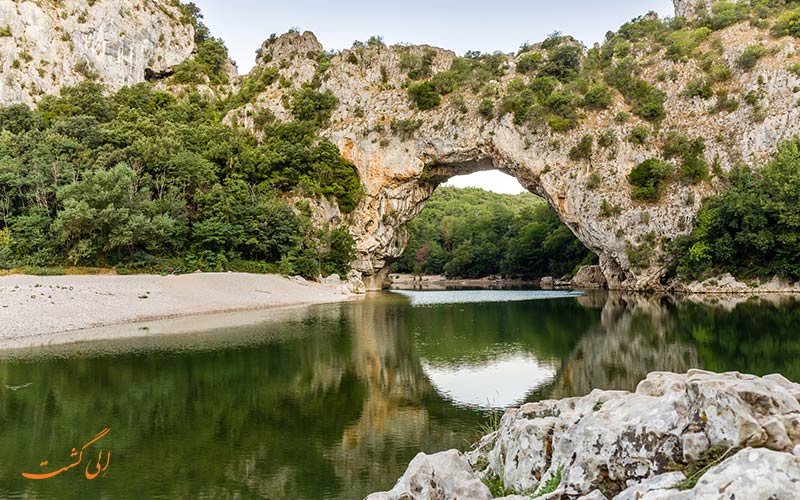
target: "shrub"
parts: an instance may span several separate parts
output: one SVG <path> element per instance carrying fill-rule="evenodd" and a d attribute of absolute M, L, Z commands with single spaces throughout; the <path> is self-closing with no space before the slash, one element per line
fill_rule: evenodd
<path fill-rule="evenodd" d="M 629 135 L 628 140 L 631 144 L 641 146 L 645 144 L 651 133 L 650 128 L 642 125 L 634 126 Z"/>
<path fill-rule="evenodd" d="M 642 269 L 646 268 L 650 266 L 653 254 L 652 242 L 646 241 L 638 245 L 634 245 L 629 242 L 626 242 L 626 251 L 629 262 L 632 267 Z"/>
<path fill-rule="evenodd" d="M 419 80 L 432 77 L 432 68 L 433 62 L 436 56 L 436 51 L 429 48 L 423 51 L 422 55 L 417 54 L 408 49 L 401 53 L 400 62 L 401 69 L 408 71 L 408 77 L 413 80 Z"/>
<path fill-rule="evenodd" d="M 673 33 L 667 37 L 668 48 L 666 53 L 669 58 L 675 61 L 679 61 L 684 60 L 690 57 L 699 44 L 706 40 L 712 31 L 709 27 L 702 27 L 694 30 L 684 29 Z"/>
<path fill-rule="evenodd" d="M 253 101 L 255 97 L 264 91 L 278 80 L 280 74 L 278 70 L 274 68 L 256 68 L 242 80 L 241 84 L 237 93 L 231 95 L 225 103 L 224 107 L 226 110 L 235 109 Z"/>
<path fill-rule="evenodd" d="M 553 115 L 549 115 L 546 120 L 549 127 L 555 132 L 563 132 L 571 130 L 577 126 L 577 118 L 567 118 L 559 116 Z"/>
<path fill-rule="evenodd" d="M 541 53 L 526 53 L 519 58 L 516 68 L 518 72 L 524 74 L 531 73 L 538 70 L 542 65 L 544 61 L 544 58 Z"/>
<path fill-rule="evenodd" d="M 736 99 L 729 97 L 728 93 L 724 91 L 719 91 L 716 95 L 717 99 L 714 105 L 710 108 L 710 112 L 715 113 L 720 113 L 722 112 L 731 113 L 737 110 L 739 106 L 739 103 Z"/>
<path fill-rule="evenodd" d="M 795 37 L 800 38 L 800 8 L 784 12 L 779 16 L 774 28 L 774 33 L 778 36 L 790 35 Z"/>
<path fill-rule="evenodd" d="M 606 149 L 614 147 L 618 144 L 618 140 L 616 132 L 614 129 L 608 129 L 601 133 L 598 137 L 598 146 Z"/>
<path fill-rule="evenodd" d="M 714 96 L 712 85 L 706 80 L 695 79 L 689 82 L 684 92 L 685 96 L 690 98 L 699 97 L 703 99 L 708 99 Z"/>
<path fill-rule="evenodd" d="M 479 105 L 478 110 L 479 115 L 488 120 L 492 120 L 495 115 L 495 107 L 494 102 L 490 99 L 483 99 Z"/>
<path fill-rule="evenodd" d="M 664 157 L 667 159 L 679 158 L 681 161 L 679 172 L 681 180 L 691 184 L 695 184 L 707 178 L 709 171 L 708 164 L 704 157 L 705 147 L 703 140 L 699 138 L 691 140 L 685 135 L 673 131 L 667 134 L 664 147 Z"/>
<path fill-rule="evenodd" d="M 203 83 L 204 81 L 203 71 L 200 65 L 192 58 L 181 63 L 175 67 L 173 75 L 173 81 L 178 84 L 183 84 L 187 85 L 191 84 L 198 85 Z"/>
<path fill-rule="evenodd" d="M 709 174 L 709 169 L 708 164 L 703 155 L 693 155 L 684 158 L 679 170 L 681 180 L 690 184 L 696 184 L 707 178 Z"/>
<path fill-rule="evenodd" d="M 620 216 L 623 210 L 621 206 L 616 204 L 612 205 L 604 198 L 601 204 L 600 211 L 600 216 L 604 218 L 608 218 L 614 216 Z"/>
<path fill-rule="evenodd" d="M 437 108 L 441 102 L 441 97 L 435 85 L 431 82 L 424 82 L 417 84 L 412 84 L 409 86 L 408 93 L 409 99 L 415 104 L 418 109 L 425 111 Z"/>
<path fill-rule="evenodd" d="M 591 109 L 607 109 L 613 102 L 613 96 L 609 87 L 604 84 L 597 84 L 590 87 L 586 93 L 583 100 L 583 107 Z"/>
<path fill-rule="evenodd" d="M 666 98 L 665 94 L 634 74 L 637 69 L 633 62 L 619 63 L 606 75 L 606 81 L 620 91 L 631 106 L 634 114 L 648 121 L 657 122 L 664 118 L 666 114 L 664 104 Z"/>
<path fill-rule="evenodd" d="M 748 13 L 749 9 L 747 4 L 742 2 L 735 2 L 728 0 L 718 0 L 712 5 L 711 12 L 711 16 L 707 21 L 708 26 L 714 30 L 720 30 L 735 24 L 744 20 Z"/>
<path fill-rule="evenodd" d="M 759 59 L 761 59 L 767 53 L 767 49 L 761 45 L 752 45 L 747 47 L 737 60 L 737 64 L 743 71 L 751 71 L 756 65 Z"/>
<path fill-rule="evenodd" d="M 708 73 L 709 79 L 711 83 L 719 83 L 724 82 L 730 79 L 732 75 L 730 68 L 726 63 L 722 63 L 714 65 L 709 68 Z"/>
<path fill-rule="evenodd" d="M 580 140 L 577 145 L 570 150 L 569 154 L 569 158 L 574 161 L 587 160 L 591 158 L 594 144 L 594 138 L 590 135 L 584 135 Z"/>
<path fill-rule="evenodd" d="M 656 159 L 650 159 L 641 163 L 634 168 L 628 176 L 628 181 L 634 188 L 632 194 L 632 199 L 642 201 L 647 201 L 654 202 L 660 199 L 665 182 L 674 174 L 674 166 L 666 162 Z"/>
<path fill-rule="evenodd" d="M 590 190 L 593 190 L 600 186 L 602 182 L 602 177 L 601 179 L 600 175 L 595 172 L 596 173 L 592 173 L 589 179 L 586 183 L 586 188 Z"/>
<path fill-rule="evenodd" d="M 339 101 L 329 89 L 323 93 L 317 91 L 312 88 L 306 86 L 295 93 L 291 108 L 292 114 L 297 120 L 313 122 L 320 125 L 328 121 L 330 118 L 334 109 L 338 106 Z"/>
<path fill-rule="evenodd" d="M 569 81 L 577 76 L 580 71 L 582 54 L 583 50 L 580 46 L 574 45 L 561 45 L 548 51 L 548 60 L 543 67 L 540 73 L 543 76 L 552 76 L 563 82 Z"/>
<path fill-rule="evenodd" d="M 441 95 L 447 95 L 457 90 L 462 83 L 462 77 L 457 71 L 451 70 L 449 71 L 441 72 L 434 75 L 431 81 L 437 92 Z"/>

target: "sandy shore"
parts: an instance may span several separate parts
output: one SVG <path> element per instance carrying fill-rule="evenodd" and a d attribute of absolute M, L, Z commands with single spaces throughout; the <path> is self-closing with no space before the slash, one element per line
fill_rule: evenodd
<path fill-rule="evenodd" d="M 95 335 L 82 336 L 81 331 L 116 325 L 124 325 L 161 319 L 187 317 L 237 311 L 248 311 L 305 305 L 339 302 L 356 298 L 342 287 L 330 286 L 272 275 L 258 275 L 238 273 L 197 273 L 178 276 L 137 275 L 133 276 L 60 276 L 48 277 L 13 275 L 0 278 L 0 349 L 48 345 L 98 339 Z M 120 327 L 117 335 L 114 328 L 104 328 L 104 338 L 132 335 L 131 328 Z"/>

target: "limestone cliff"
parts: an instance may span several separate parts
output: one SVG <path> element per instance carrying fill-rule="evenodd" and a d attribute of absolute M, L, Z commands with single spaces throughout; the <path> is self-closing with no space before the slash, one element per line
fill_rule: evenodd
<path fill-rule="evenodd" d="M 768 27 L 756 27 L 743 22 L 715 32 L 699 44 L 699 51 L 715 52 L 729 75 L 722 92 L 707 97 L 690 97 L 686 87 L 706 77 L 700 59 L 667 57 L 667 48 L 652 44 L 633 48 L 641 65 L 641 77 L 664 93 L 666 116 L 654 125 L 639 118 L 619 119 L 632 113 L 630 104 L 617 92 L 608 110 L 585 110 L 577 127 L 566 132 L 515 124 L 512 114 L 490 117 L 479 112 L 482 101 L 497 99 L 516 80 L 527 78 L 516 70 L 520 56 L 504 55 L 503 74 L 476 94 L 469 89 L 447 95 L 436 109 L 421 111 L 409 103 L 407 59 L 429 57 L 431 75 L 450 69 L 456 54 L 432 47 L 385 46 L 379 43 L 357 46 L 334 56 L 325 72 L 309 54 L 323 49 L 311 33 L 289 33 L 261 47 L 260 66 L 274 68 L 292 85 L 273 84 L 251 104 L 230 114 L 229 119 L 249 127 L 260 109 L 269 108 L 279 119 L 291 119 L 287 104 L 293 91 L 322 74 L 320 90 L 333 92 L 340 104 L 324 132 L 357 168 L 367 195 L 352 218 L 352 232 L 358 244 L 357 270 L 365 275 L 368 287 L 379 287 L 391 262 L 402 253 L 407 239 L 405 225 L 419 213 L 436 186 L 452 176 L 493 168 L 515 176 L 527 189 L 544 197 L 585 245 L 599 254 L 602 268 L 611 288 L 638 289 L 662 286 L 664 243 L 689 230 L 702 199 L 723 187 L 718 177 L 743 161 L 756 166 L 766 161 L 779 143 L 800 133 L 800 111 L 796 104 L 800 78 L 788 68 L 797 60 L 798 39 L 771 36 Z M 718 174 L 696 184 L 673 182 L 658 203 L 634 202 L 627 177 L 634 167 L 649 158 L 662 158 L 668 132 L 705 140 L 704 159 Z M 584 137 L 599 138 L 606 133 L 622 139 L 611 148 L 596 147 L 587 158 L 575 159 L 570 153 Z M 753 68 L 744 68 L 737 62 L 748 47 L 759 43 L 764 51 Z M 649 130 L 651 138 L 642 144 L 627 139 L 636 128 Z M 676 8 L 686 14 L 697 2 L 677 1 Z M 739 105 L 749 95 L 758 97 L 758 106 Z"/>
<path fill-rule="evenodd" d="M 605 46 L 578 50 L 583 67 L 606 64 L 605 68 L 581 74 L 569 84 L 570 119 L 533 121 L 508 110 L 505 100 L 516 91 L 521 100 L 529 97 L 518 89 L 533 86 L 534 75 L 522 66 L 551 62 L 550 48 L 538 43 L 523 53 L 464 59 L 447 50 L 424 46 L 386 46 L 378 39 L 327 56 L 313 34 L 292 32 L 266 41 L 258 51 L 257 67 L 249 77 L 259 81 L 247 88 L 245 79 L 233 81 L 232 89 L 264 89 L 227 115 L 227 122 L 256 129 L 265 109 L 280 120 L 292 120 L 291 105 L 297 90 L 305 86 L 334 95 L 339 104 L 321 130 L 356 167 L 366 195 L 354 212 L 344 218 L 335 207 L 316 214 L 348 223 L 357 244 L 356 268 L 369 289 L 381 287 L 391 262 L 402 254 L 408 238 L 406 224 L 417 216 L 436 187 L 452 176 L 493 168 L 514 175 L 525 187 L 546 199 L 583 243 L 600 256 L 601 268 L 611 289 L 642 289 L 664 287 L 666 244 L 689 231 L 703 198 L 724 189 L 723 175 L 738 164 L 762 165 L 780 142 L 800 134 L 797 94 L 800 89 L 800 40 L 790 36 L 776 36 L 771 19 L 743 19 L 711 29 L 652 23 L 647 15 L 625 35 L 638 30 L 646 35 L 624 40 L 607 55 Z M 98 0 L 91 5 L 69 0 L 57 7 L 43 2 L 0 0 L 0 103 L 32 102 L 90 74 L 114 89 L 144 80 L 146 74 L 160 75 L 190 56 L 194 47 L 192 23 L 182 23 L 181 12 L 169 2 L 155 0 L 139 4 Z M 714 172 L 689 182 L 673 176 L 657 201 L 635 200 L 627 177 L 635 167 L 650 159 L 672 160 L 665 152 L 671 136 L 704 141 L 700 161 Z M 609 66 L 623 73 L 627 65 L 644 90 L 660 98 L 664 110 L 648 117 L 619 86 L 609 85 L 608 100 L 601 107 L 583 104 L 590 85 L 608 80 Z M 439 92 L 441 103 L 421 106 L 409 99 L 409 86 L 428 82 L 463 62 L 490 61 L 493 70 Z M 708 10 L 707 0 L 675 0 L 676 14 L 688 17 Z M 576 42 L 567 38 L 558 43 L 575 46 Z M 664 28 L 670 33 L 649 33 Z"/>
<path fill-rule="evenodd" d="M 111 91 L 145 81 L 146 74 L 160 74 L 190 57 L 194 48 L 194 27 L 184 20 L 181 10 L 169 1 L 99 0 L 92 2 L 73 0 L 54 2 L 39 0 L 0 0 L 0 105 L 38 102 L 44 95 L 57 94 L 61 87 L 75 85 L 88 77 L 104 83 Z"/>

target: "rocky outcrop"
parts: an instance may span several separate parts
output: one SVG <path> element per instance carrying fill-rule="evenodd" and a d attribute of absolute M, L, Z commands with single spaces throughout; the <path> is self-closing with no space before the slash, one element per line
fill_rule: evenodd
<path fill-rule="evenodd" d="M 467 468 L 457 452 L 415 458 L 415 464 L 391 492 L 367 497 L 371 500 L 402 498 L 409 500 L 485 499 L 485 492 L 476 486 L 475 478 L 502 482 L 505 490 L 531 495 L 547 483 L 552 487 L 542 498 L 550 500 L 606 499 L 625 500 L 750 498 L 755 499 L 792 499 L 800 496 L 800 386 L 778 375 L 759 377 L 732 373 L 722 374 L 693 370 L 684 375 L 660 372 L 650 374 L 633 393 L 595 390 L 586 397 L 533 403 L 506 412 L 497 431 L 483 438 L 474 450 L 464 456 L 472 468 Z M 420 489 L 413 485 L 430 485 Z M 458 490 L 459 485 L 470 489 Z"/>
<path fill-rule="evenodd" d="M 691 18 L 697 15 L 710 12 L 713 4 L 716 0 L 673 0 L 675 11 L 675 15 L 679 17 Z M 730 0 L 735 3 L 742 0 Z"/>
<path fill-rule="evenodd" d="M 775 277 L 767 281 L 755 280 L 745 283 L 738 280 L 730 274 L 723 274 L 725 275 L 707 279 L 701 282 L 694 282 L 680 285 L 680 291 L 690 293 L 740 294 L 765 293 L 796 293 L 800 292 L 800 283 L 788 283 Z"/>
<path fill-rule="evenodd" d="M 631 116 L 631 108 L 619 93 L 608 110 L 587 110 L 576 129 L 555 133 L 548 126 L 515 125 L 511 114 L 488 116 L 477 111 L 485 98 L 497 104 L 512 81 L 527 78 L 516 71 L 518 56 L 504 56 L 504 73 L 489 84 L 494 93 L 477 93 L 466 87 L 446 96 L 438 108 L 421 112 L 408 100 L 408 61 L 428 58 L 432 74 L 450 69 L 455 53 L 431 47 L 387 46 L 379 43 L 359 45 L 334 56 L 326 70 L 312 55 L 323 48 L 310 33 L 291 33 L 269 41 L 259 51 L 259 67 L 276 69 L 282 77 L 251 103 L 230 113 L 228 121 L 252 127 L 259 110 L 268 109 L 280 119 L 291 120 L 289 105 L 294 90 L 316 78 L 322 92 L 331 91 L 340 103 L 322 134 L 338 145 L 344 157 L 355 164 L 365 191 L 364 199 L 349 220 L 359 253 L 355 265 L 371 290 L 383 285 L 390 263 L 403 253 L 408 237 L 405 225 L 417 216 L 436 187 L 452 176 L 493 169 L 515 176 L 526 188 L 547 200 L 582 242 L 599 255 L 601 269 L 609 288 L 642 290 L 663 287 L 665 243 L 689 231 L 702 199 L 724 188 L 718 176 L 694 185 L 673 181 L 658 204 L 633 201 L 627 176 L 638 163 L 651 158 L 662 158 L 666 134 L 671 131 L 705 140 L 705 160 L 720 175 L 744 161 L 757 166 L 768 160 L 780 142 L 800 134 L 800 109 L 793 89 L 800 88 L 800 77 L 789 70 L 799 43 L 792 37 L 772 38 L 765 29 L 741 23 L 713 33 L 701 48 L 719 51 L 719 58 L 730 70 L 726 99 L 741 100 L 750 93 L 759 97 L 760 117 L 753 119 L 753 110 L 745 105 L 710 111 L 724 97 L 688 97 L 685 89 L 690 82 L 707 76 L 696 60 L 668 58 L 665 47 L 654 47 L 636 55 L 643 63 L 642 78 L 666 94 L 666 116 L 656 127 L 635 117 L 620 121 L 618 116 Z M 569 152 L 585 137 L 596 138 L 609 133 L 620 140 L 612 150 L 596 147 L 589 158 L 576 160 Z M 747 47 L 757 42 L 767 50 L 753 69 L 743 69 L 735 63 Z M 635 127 L 646 127 L 655 135 L 643 145 L 627 140 Z M 698 3 L 678 0 L 675 7 L 683 14 Z"/>
<path fill-rule="evenodd" d="M 571 280 L 571 286 L 578 289 L 601 289 L 607 287 L 607 282 L 600 266 L 582 266 Z"/>
<path fill-rule="evenodd" d="M 0 29 L 6 34 L 0 36 L 0 105 L 19 103 L 33 104 L 47 94 L 58 94 L 60 87 L 75 85 L 88 77 L 103 83 L 111 90 L 145 81 L 146 75 L 154 76 L 166 73 L 174 66 L 189 58 L 194 50 L 194 29 L 190 22 L 184 22 L 182 11 L 171 2 L 156 0 L 139 1 L 129 0 L 99 0 L 92 2 L 69 0 L 57 2 L 0 0 Z"/>
<path fill-rule="evenodd" d="M 410 66 L 423 64 L 425 75 L 449 71 L 456 57 L 452 51 L 425 46 L 387 46 L 376 40 L 327 57 L 314 34 L 293 32 L 267 40 L 258 51 L 255 77 L 263 77 L 265 68 L 277 72 L 280 78 L 261 79 L 253 88 L 272 82 L 247 104 L 230 112 L 226 121 L 253 129 L 261 111 L 269 110 L 280 120 L 292 120 L 291 103 L 296 90 L 309 84 L 336 96 L 339 105 L 321 132 L 355 165 L 366 196 L 352 214 L 327 221 L 347 223 L 356 242 L 357 255 L 354 265 L 368 290 L 383 287 L 391 263 L 403 253 L 408 239 L 407 224 L 418 215 L 437 186 L 454 176 L 493 168 L 514 176 L 528 189 L 546 199 L 576 236 L 600 258 L 600 269 L 609 289 L 638 290 L 664 287 L 666 243 L 688 231 L 704 197 L 723 190 L 722 175 L 742 162 L 758 166 L 767 161 L 779 143 L 800 134 L 800 107 L 796 106 L 800 75 L 789 69 L 797 62 L 798 40 L 792 37 L 772 38 L 766 25 L 742 22 L 698 39 L 697 50 L 716 59 L 668 56 L 666 45 L 644 40 L 633 45 L 631 54 L 641 65 L 640 78 L 664 93 L 666 116 L 655 125 L 635 117 L 629 102 L 616 90 L 608 109 L 581 109 L 577 127 L 557 133 L 544 124 L 515 123 L 511 113 L 498 113 L 506 89 L 530 82 L 530 76 L 517 71 L 520 55 L 500 55 L 499 72 L 446 94 L 435 109 L 421 110 L 408 100 Z M 0 103 L 32 103 L 90 75 L 113 89 L 169 74 L 172 67 L 190 57 L 194 48 L 193 29 L 173 2 L 154 0 L 142 2 L 99 0 L 90 4 L 75 0 L 53 3 L 13 0 L 0 0 Z M 627 175 L 646 159 L 663 158 L 666 138 L 671 131 L 705 142 L 705 160 L 716 174 L 698 183 L 671 182 L 659 203 L 633 201 Z M 693 96 L 685 91 L 691 82 L 706 81 L 709 60 L 725 67 L 724 89 L 712 97 Z M 676 15 L 692 17 L 707 0 L 675 0 Z M 764 48 L 753 67 L 736 64 L 745 49 L 758 43 Z M 570 153 L 587 138 L 598 146 L 582 156 Z M 652 137 L 643 143 L 626 139 L 644 126 Z M 480 112 L 486 101 L 492 105 L 492 112 Z M 614 143 L 600 147 L 600 136 Z M 238 80 L 228 90 L 239 88 Z"/>
<path fill-rule="evenodd" d="M 488 488 L 473 472 L 471 467 L 465 457 L 460 453 L 454 450 L 432 455 L 421 453 L 410 463 L 408 470 L 393 489 L 389 492 L 370 495 L 366 500 L 403 500 L 411 498 L 451 498 L 483 500 L 489 500 L 493 498 Z"/>

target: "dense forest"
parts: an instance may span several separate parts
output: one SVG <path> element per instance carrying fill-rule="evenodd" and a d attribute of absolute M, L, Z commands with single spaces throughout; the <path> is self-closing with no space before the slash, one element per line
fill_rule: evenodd
<path fill-rule="evenodd" d="M 514 277 L 537 278 L 547 276 L 561 277 L 574 271 L 578 266 L 595 262 L 596 256 L 587 250 L 561 221 L 545 201 L 529 193 L 518 195 L 503 195 L 472 188 L 465 189 L 443 187 L 434 193 L 423 211 L 409 226 L 411 237 L 405 253 L 393 266 L 395 272 L 422 274 L 443 274 L 452 278 L 477 278 L 495 275 Z"/>
<path fill-rule="evenodd" d="M 20 268 L 28 272 L 60 272 L 59 266 L 115 267 L 118 272 L 170 272 L 234 270 L 296 274 L 311 278 L 334 273 L 346 274 L 353 257 L 353 241 L 346 227 L 313 227 L 311 200 L 330 199 L 346 214 L 355 208 L 363 191 L 354 166 L 344 160 L 333 144 L 317 135 L 339 103 L 334 96 L 318 91 L 319 81 L 296 90 L 287 104 L 295 121 L 279 122 L 266 111 L 259 114 L 254 132 L 223 123 L 225 115 L 277 79 L 277 71 L 256 74 L 233 93 L 209 91 L 216 85 L 227 83 L 228 52 L 222 41 L 211 36 L 196 5 L 181 3 L 185 22 L 195 25 L 196 56 L 175 68 L 175 74 L 164 83 L 171 91 L 156 89 L 156 84 L 144 83 L 109 94 L 90 72 L 82 84 L 62 89 L 60 96 L 45 96 L 34 110 L 23 104 L 0 108 L 0 269 Z"/>
<path fill-rule="evenodd" d="M 795 281 L 800 279 L 800 138 L 782 144 L 772 161 L 757 171 L 745 166 L 733 170 L 726 178 L 729 188 L 722 195 L 705 200 L 691 234 L 677 239 L 672 243 L 673 273 L 682 279 L 702 279 L 725 272 L 730 272 L 743 279 L 779 277 Z"/>
<path fill-rule="evenodd" d="M 288 199 L 329 197 L 346 213 L 354 208 L 362 191 L 354 167 L 343 160 L 334 144 L 315 136 L 326 109 L 312 106 L 318 113 L 307 113 L 309 101 L 325 100 L 313 90 L 298 92 L 293 104 L 298 119 L 291 123 L 265 123 L 258 135 L 222 124 L 226 104 L 192 91 L 179 98 L 145 83 L 108 95 L 100 84 L 86 82 L 76 87 L 63 89 L 60 96 L 46 96 L 34 111 L 23 104 L 0 108 L 0 268 L 71 266 L 116 266 L 119 272 L 142 270 L 173 272 L 200 270 L 230 270 L 275 271 L 315 278 L 321 273 L 346 272 L 352 257 L 352 240 L 345 226 L 317 230 L 311 224 L 311 205 L 302 199 L 292 207 Z"/>

